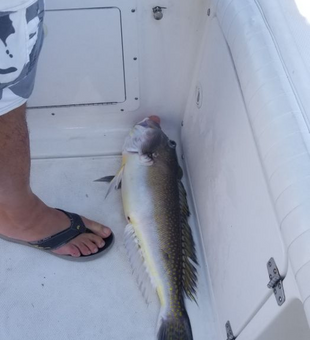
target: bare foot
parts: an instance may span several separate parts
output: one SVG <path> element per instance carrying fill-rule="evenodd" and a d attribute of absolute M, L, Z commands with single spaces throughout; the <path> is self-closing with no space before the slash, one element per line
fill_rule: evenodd
<path fill-rule="evenodd" d="M 47 206 L 37 197 L 33 194 L 30 194 L 26 201 L 22 200 L 13 204 L 5 206 L 0 205 L 0 234 L 15 239 L 29 242 L 36 241 L 55 234 L 68 228 L 70 224 L 69 218 L 62 212 Z M 63 255 L 70 255 L 74 257 L 78 257 L 82 255 L 89 255 L 98 252 L 98 249 L 103 247 L 105 243 L 103 238 L 107 238 L 111 233 L 110 229 L 98 223 L 82 217 L 84 223 L 87 228 L 91 230 L 95 234 L 89 233 L 81 234 L 65 245 L 52 251 L 55 253 Z"/>

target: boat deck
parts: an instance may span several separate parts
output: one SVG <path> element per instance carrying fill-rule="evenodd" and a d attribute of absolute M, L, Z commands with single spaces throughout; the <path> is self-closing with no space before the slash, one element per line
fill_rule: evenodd
<path fill-rule="evenodd" d="M 132 272 L 123 243 L 123 233 L 126 221 L 123 215 L 120 191 L 113 192 L 105 199 L 107 184 L 92 181 L 103 176 L 114 174 L 119 167 L 121 160 L 120 155 L 86 156 L 82 157 L 55 157 L 37 158 L 33 160 L 31 177 L 32 187 L 35 193 L 51 206 L 58 207 L 77 213 L 106 224 L 112 228 L 116 238 L 113 248 L 103 256 L 93 261 L 83 263 L 64 260 L 44 252 L 0 240 L 1 253 L 0 262 L 0 296 L 1 300 L 0 325 L 0 339 L 17 340 L 23 339 L 54 340 L 88 339 L 138 340 L 155 339 L 159 304 L 155 292 L 150 303 L 146 305 Z M 196 241 L 199 261 L 198 305 L 187 300 L 187 306 L 192 325 L 195 340 L 217 340 L 210 292 L 206 269 L 194 215 L 190 219 Z M 32 136 L 32 144 L 36 143 L 35 130 Z"/>

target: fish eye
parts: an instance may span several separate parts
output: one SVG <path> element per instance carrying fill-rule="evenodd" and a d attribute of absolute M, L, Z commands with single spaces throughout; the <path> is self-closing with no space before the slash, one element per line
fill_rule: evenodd
<path fill-rule="evenodd" d="M 174 148 L 176 147 L 176 142 L 172 140 L 169 140 L 168 143 L 169 147 Z"/>

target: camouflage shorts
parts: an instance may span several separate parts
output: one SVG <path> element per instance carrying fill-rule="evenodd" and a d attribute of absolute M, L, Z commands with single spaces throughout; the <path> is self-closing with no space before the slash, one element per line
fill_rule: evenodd
<path fill-rule="evenodd" d="M 4 114 L 18 107 L 26 102 L 33 90 L 38 59 L 43 42 L 43 27 L 44 5 L 44 0 L 39 0 L 32 5 L 26 8 L 13 12 L 0 12 L 0 115 Z"/>

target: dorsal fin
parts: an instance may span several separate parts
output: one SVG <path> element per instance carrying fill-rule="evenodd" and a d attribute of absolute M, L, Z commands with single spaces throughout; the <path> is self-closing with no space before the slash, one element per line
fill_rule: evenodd
<path fill-rule="evenodd" d="M 196 253 L 195 245 L 191 229 L 188 223 L 188 218 L 190 215 L 190 213 L 187 201 L 187 195 L 184 187 L 181 181 L 178 181 L 179 187 L 179 195 L 181 218 L 182 241 L 183 261 L 183 288 L 186 295 L 192 300 L 196 301 L 195 297 L 197 284 L 197 270 L 195 264 L 198 265 Z"/>

